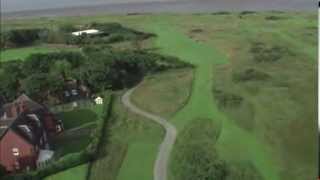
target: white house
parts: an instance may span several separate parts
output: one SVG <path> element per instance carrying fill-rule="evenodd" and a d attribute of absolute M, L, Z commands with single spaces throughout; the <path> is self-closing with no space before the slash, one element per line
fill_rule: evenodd
<path fill-rule="evenodd" d="M 90 29 L 81 31 L 72 32 L 72 35 L 76 36 L 80 36 L 84 34 L 93 35 L 99 34 L 101 32 L 99 30 L 95 29 Z"/>
<path fill-rule="evenodd" d="M 95 103 L 98 105 L 102 105 L 103 103 L 103 98 L 99 97 L 95 98 Z"/>

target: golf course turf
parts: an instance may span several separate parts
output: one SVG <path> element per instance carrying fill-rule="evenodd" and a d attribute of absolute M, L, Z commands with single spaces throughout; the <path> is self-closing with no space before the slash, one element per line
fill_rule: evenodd
<path fill-rule="evenodd" d="M 84 24 L 91 22 L 117 22 L 141 31 L 154 33 L 158 36 L 152 39 L 152 49 L 156 52 L 177 57 L 194 65 L 192 83 L 186 82 L 176 82 L 177 86 L 186 89 L 169 88 L 165 89 L 166 83 L 175 83 L 179 78 L 173 79 L 174 71 L 148 77 L 132 96 L 132 101 L 140 108 L 167 118 L 174 124 L 178 131 L 178 136 L 187 127 L 191 127 L 195 120 L 208 119 L 214 121 L 215 129 L 220 133 L 214 146 L 221 159 L 231 164 L 235 163 L 250 162 L 265 180 L 276 180 L 285 179 L 296 180 L 315 179 L 317 171 L 316 152 L 316 137 L 316 110 L 315 90 L 316 86 L 316 30 L 316 14 L 307 12 L 256 12 L 248 15 L 242 15 L 235 13 L 217 15 L 213 14 L 173 14 L 141 15 L 131 16 L 119 15 L 84 17 L 55 18 L 54 23 L 59 24 L 73 22 Z M 159 146 L 163 137 L 161 127 L 144 118 L 129 112 L 117 101 L 115 114 L 120 114 L 117 118 L 118 124 L 111 131 L 113 144 L 119 143 L 124 147 L 119 156 L 116 169 L 107 166 L 108 161 L 96 170 L 97 177 L 103 177 L 103 173 L 113 174 L 106 180 L 130 180 L 134 179 L 145 180 L 152 180 L 153 166 Z M 237 107 L 221 107 L 222 101 L 229 98 L 229 94 L 234 99 L 239 99 L 244 103 Z M 156 109 L 159 111 L 151 111 L 159 106 L 166 106 L 177 92 L 184 92 L 183 97 L 177 97 L 170 108 Z M 169 180 L 176 180 L 172 167 L 176 166 L 175 161 L 171 160 L 169 172 Z M 36 26 L 47 25 L 50 19 L 36 20 Z M 8 23 L 8 28 L 25 23 L 17 20 Z M 253 79 L 245 73 L 259 75 L 259 79 Z M 226 95 L 226 99 L 218 99 L 220 94 Z M 145 101 L 144 97 L 156 96 Z M 177 91 L 168 92 L 169 96 L 163 95 L 168 91 Z M 161 85 L 155 86 L 157 80 Z M 175 146 L 174 151 L 180 152 Z M 173 78 L 166 82 L 166 78 Z M 165 96 L 169 99 L 160 99 Z"/>
<path fill-rule="evenodd" d="M 219 152 L 224 158 L 231 160 L 251 160 L 265 179 L 274 180 L 280 179 L 279 178 L 276 165 L 266 145 L 261 142 L 254 136 L 241 129 L 227 119 L 218 109 L 213 100 L 212 89 L 213 85 L 212 78 L 213 66 L 217 64 L 227 63 L 227 59 L 225 55 L 213 48 L 201 43 L 197 43 L 189 38 L 178 30 L 177 27 L 174 27 L 174 23 L 170 24 L 160 19 L 151 24 L 153 30 L 158 36 L 156 43 L 156 46 L 160 48 L 162 53 L 176 56 L 183 60 L 191 63 L 197 66 L 196 69 L 192 92 L 190 99 L 183 109 L 178 112 L 173 119 L 173 122 L 176 126 L 178 130 L 182 129 L 192 120 L 196 118 L 208 118 L 219 122 L 215 124 L 221 124 L 216 128 L 221 128 L 221 134 L 216 145 Z"/>

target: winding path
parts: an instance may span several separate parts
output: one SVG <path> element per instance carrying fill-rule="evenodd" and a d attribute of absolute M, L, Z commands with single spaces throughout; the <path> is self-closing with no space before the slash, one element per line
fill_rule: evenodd
<path fill-rule="evenodd" d="M 130 97 L 135 88 L 128 90 L 122 97 L 122 103 L 131 111 L 135 113 L 145 117 L 159 124 L 164 128 L 166 132 L 165 137 L 159 148 L 159 150 L 154 167 L 154 176 L 153 180 L 167 180 L 167 173 L 169 158 L 174 144 L 176 139 L 177 131 L 175 127 L 169 122 L 165 119 L 159 116 L 152 114 L 141 109 L 140 109 L 136 106 L 130 101 Z"/>

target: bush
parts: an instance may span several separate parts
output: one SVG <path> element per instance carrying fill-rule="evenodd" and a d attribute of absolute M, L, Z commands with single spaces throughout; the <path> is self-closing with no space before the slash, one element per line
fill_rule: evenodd
<path fill-rule="evenodd" d="M 214 96 L 215 98 L 218 102 L 219 107 L 223 108 L 228 107 L 235 107 L 240 106 L 244 99 L 239 95 L 232 93 L 223 91 L 218 89 L 214 89 Z"/>
<path fill-rule="evenodd" d="M 228 176 L 227 180 L 263 180 L 263 178 L 259 172 L 257 170 L 254 165 L 250 162 L 243 162 L 241 163 L 235 163 L 229 167 L 229 170 L 230 172 Z"/>
<path fill-rule="evenodd" d="M 218 180 L 225 180 L 228 174 L 227 164 L 220 158 L 218 154 L 215 150 L 215 144 L 219 136 L 221 127 L 212 120 L 208 119 L 198 119 L 193 121 L 193 123 L 185 128 L 178 137 L 175 150 L 173 156 L 173 170 L 175 179 L 180 180 Z"/>
<path fill-rule="evenodd" d="M 267 20 L 274 20 L 272 21 L 284 19 L 284 17 L 276 16 L 268 16 L 264 18 Z"/>
<path fill-rule="evenodd" d="M 35 42 L 40 39 L 41 36 L 40 36 L 42 32 L 47 31 L 46 29 L 14 29 L 16 30 L 11 30 L 7 32 L 6 31 L 3 38 L 2 36 L 2 46 L 9 47 L 16 47 L 29 45 Z"/>
<path fill-rule="evenodd" d="M 65 23 L 67 24 L 63 24 L 59 27 L 59 31 L 66 33 L 70 33 L 78 30 L 73 24 Z"/>
<path fill-rule="evenodd" d="M 271 78 L 271 76 L 267 73 L 263 72 L 253 68 L 249 68 L 242 72 L 236 73 L 233 74 L 233 80 L 236 82 L 255 81 L 264 81 Z"/>
<path fill-rule="evenodd" d="M 254 61 L 259 62 L 273 62 L 277 61 L 290 53 L 288 49 L 288 48 L 276 45 L 269 47 L 267 47 L 264 43 L 258 42 L 253 44 L 250 50 L 250 51 L 253 55 L 253 57 Z"/>
<path fill-rule="evenodd" d="M 256 14 L 258 12 L 252 11 L 243 11 L 239 13 L 241 14 L 239 15 L 245 15 Z"/>
<path fill-rule="evenodd" d="M 225 11 L 221 11 L 212 13 L 210 14 L 214 15 L 229 15 L 232 13 Z"/>

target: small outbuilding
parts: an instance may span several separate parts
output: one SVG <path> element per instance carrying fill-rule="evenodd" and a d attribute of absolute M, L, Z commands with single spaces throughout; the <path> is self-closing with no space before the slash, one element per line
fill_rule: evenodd
<path fill-rule="evenodd" d="M 81 31 L 72 32 L 72 35 L 76 36 L 80 36 L 85 34 L 90 35 L 95 35 L 100 34 L 100 31 L 96 29 L 90 29 Z"/>
<path fill-rule="evenodd" d="M 95 98 L 95 103 L 98 105 L 102 105 L 103 103 L 103 98 L 99 97 Z"/>

